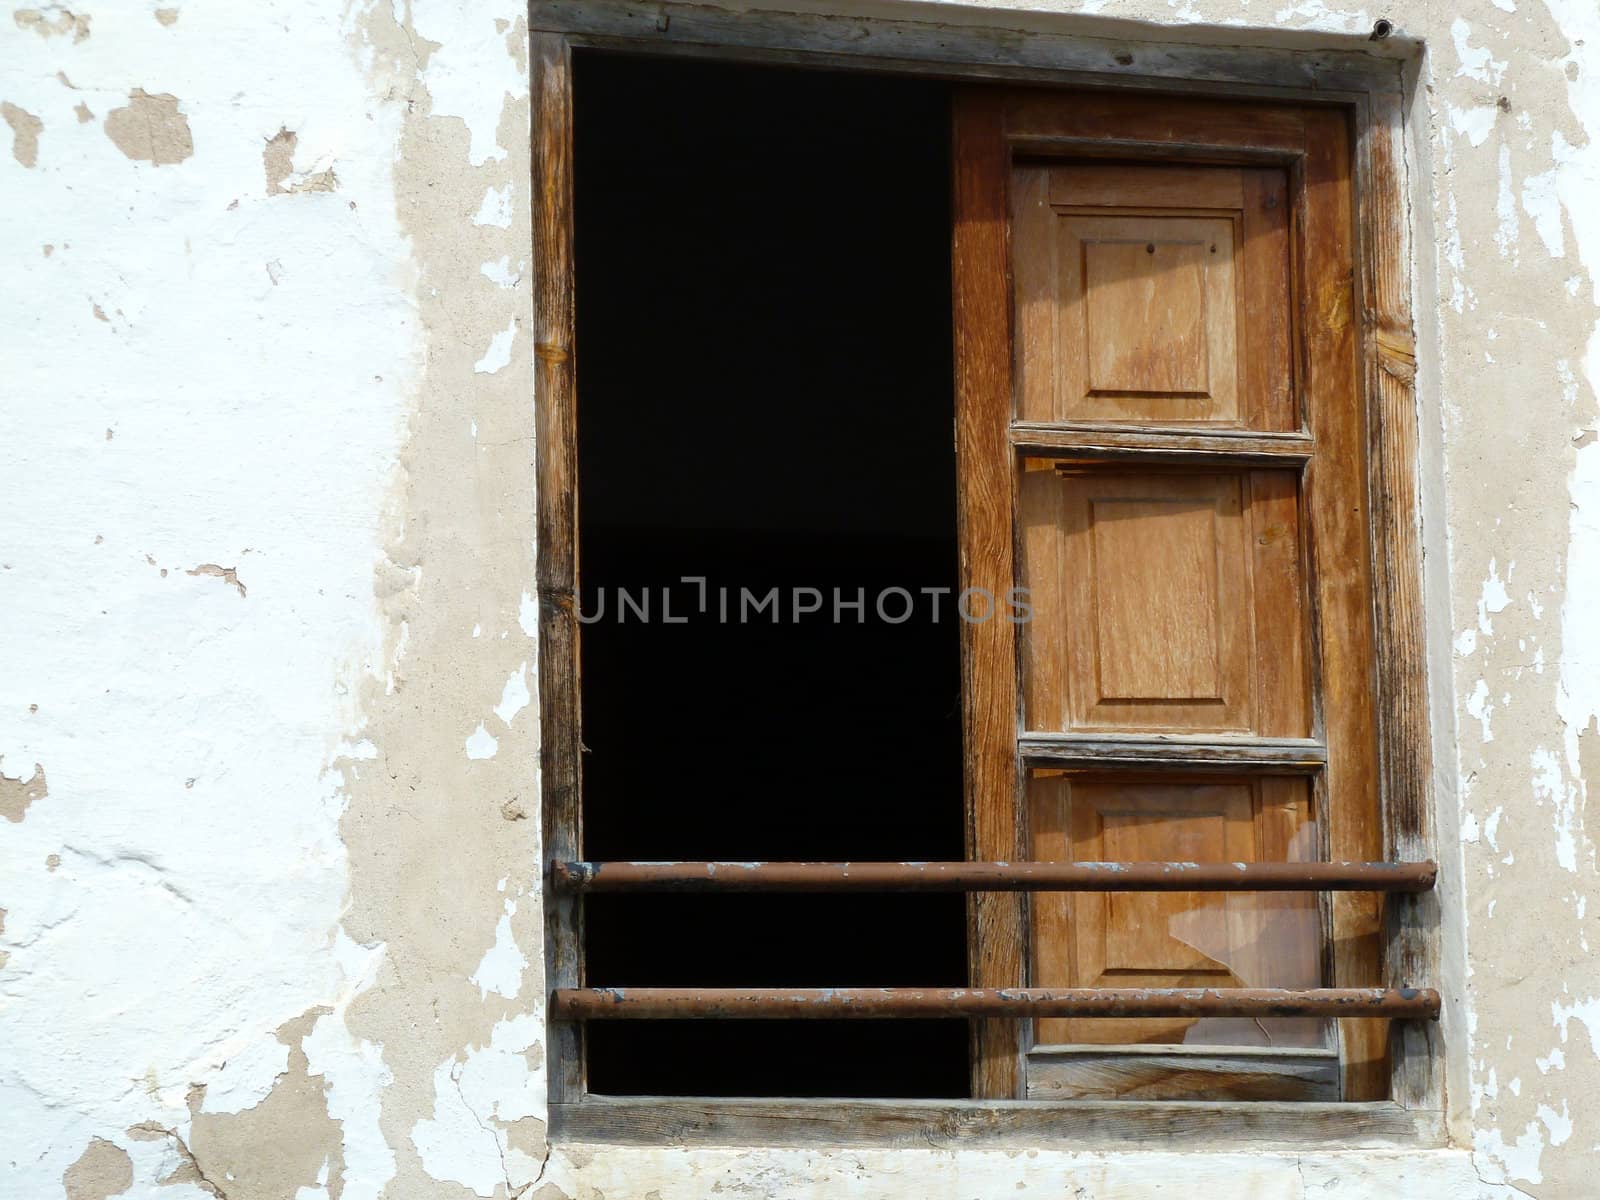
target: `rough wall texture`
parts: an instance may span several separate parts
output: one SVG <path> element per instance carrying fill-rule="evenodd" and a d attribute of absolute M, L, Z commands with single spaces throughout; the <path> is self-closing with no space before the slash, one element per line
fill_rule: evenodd
<path fill-rule="evenodd" d="M 527 21 L 514 1 L 173 6 L 25 7 L 0 24 L 3 217 L 0 607 L 7 617 L 0 671 L 0 931 L 0 1191 L 16 1196 L 345 1197 L 804 1195 L 1197 1194 L 1586 1197 L 1600 1143 L 1600 975 L 1589 962 L 1598 863 L 1585 820 L 1588 783 L 1600 784 L 1600 333 L 1600 10 L 1589 0 L 1424 0 L 1383 12 L 1427 45 L 1412 106 L 1431 634 L 1437 647 L 1439 810 L 1465 921 L 1446 930 L 1451 992 L 1461 998 L 1451 1127 L 1461 1149 L 1416 1154 L 1200 1155 L 882 1151 L 546 1149 L 544 1131 L 533 666 Z M 1169 41 L 1197 22 L 1243 45 L 1291 30 L 1362 35 L 1380 13 L 1332 0 L 1274 6 L 1241 0 L 1064 0 L 1030 6 L 1069 33 L 1077 14 L 1141 21 Z M 1008 4 L 948 10 L 952 20 L 1003 25 Z"/>

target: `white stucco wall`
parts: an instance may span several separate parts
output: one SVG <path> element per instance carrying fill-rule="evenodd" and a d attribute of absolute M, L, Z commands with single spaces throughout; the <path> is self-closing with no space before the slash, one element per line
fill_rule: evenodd
<path fill-rule="evenodd" d="M 1600 772 L 1600 326 L 1600 9 L 1590 0 L 1409 0 L 1381 13 L 1335 0 L 1273 5 L 1240 0 L 1061 0 L 1029 11 L 1146 22 L 1150 38 L 1269 41 L 1286 33 L 1363 35 L 1382 14 L 1425 43 L 1412 129 L 1431 631 L 1440 646 L 1439 801 L 1465 920 L 1447 944 L 1462 1018 L 1451 1149 L 1422 1153 L 1010 1154 L 997 1151 L 599 1150 L 545 1144 L 533 614 L 527 20 L 513 0 L 231 5 L 86 1 L 86 9 L 22 8 L 0 23 L 0 447 L 0 1193 L 22 1197 L 354 1197 L 803 1195 L 1358 1196 L 1588 1196 L 1600 1138 L 1600 975 L 1590 958 L 1600 890 L 1585 801 Z M 950 17 L 1002 26 L 1012 4 L 992 3 Z"/>

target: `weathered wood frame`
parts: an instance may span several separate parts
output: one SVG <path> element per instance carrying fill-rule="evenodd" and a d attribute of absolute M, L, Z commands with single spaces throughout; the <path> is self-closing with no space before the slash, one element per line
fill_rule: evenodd
<path fill-rule="evenodd" d="M 1378 741 L 1385 855 L 1393 861 L 1434 856 L 1422 585 L 1415 364 L 1405 156 L 1403 55 L 1416 50 L 1392 42 L 1381 57 L 1351 38 L 1293 50 L 1164 43 L 1115 23 L 1027 17 L 1034 31 L 941 23 L 924 8 L 922 21 L 730 10 L 626 0 L 533 0 L 530 8 L 536 393 L 537 581 L 539 600 L 540 793 L 544 859 L 581 857 L 577 588 L 575 281 L 572 181 L 572 49 L 596 48 L 939 77 L 1334 104 L 1350 113 L 1355 139 L 1358 328 L 1366 409 L 1377 666 Z M 552 1137 L 559 1140 L 652 1143 L 887 1145 L 1072 1143 L 1075 1148 L 1136 1142 L 1214 1146 L 1427 1145 L 1444 1142 L 1444 1068 L 1439 1024 L 1398 1021 L 1392 1028 L 1390 1100 L 1360 1103 L 1218 1105 L 1194 1102 L 864 1102 L 595 1097 L 585 1094 L 580 1030 L 552 1023 L 547 1042 Z M 1437 892 L 1391 898 L 1386 917 L 1385 982 L 1393 987 L 1439 981 Z M 581 905 L 545 886 L 545 986 L 582 986 Z"/>

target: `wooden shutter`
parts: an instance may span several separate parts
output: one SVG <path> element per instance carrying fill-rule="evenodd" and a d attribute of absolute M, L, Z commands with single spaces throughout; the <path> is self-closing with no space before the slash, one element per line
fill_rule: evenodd
<path fill-rule="evenodd" d="M 1285 861 L 1381 858 L 1373 695 L 1373 636 L 1364 429 L 1355 344 L 1350 151 L 1346 117 L 1332 110 L 1182 99 L 972 88 L 956 97 L 954 254 L 963 585 L 997 594 L 1025 587 L 1032 618 L 964 627 L 970 853 L 975 859 Z M 1379 984 L 1379 897 L 1366 894 L 1053 894 L 975 896 L 970 904 L 973 983 L 980 986 L 1370 986 Z M 978 1023 L 974 1040 L 975 1096 L 1375 1099 L 1386 1089 L 1381 1021 L 1050 1020 Z"/>

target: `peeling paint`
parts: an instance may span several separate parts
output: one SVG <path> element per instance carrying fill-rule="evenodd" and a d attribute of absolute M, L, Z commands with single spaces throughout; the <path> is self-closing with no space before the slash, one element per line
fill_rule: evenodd
<path fill-rule="evenodd" d="M 0 754 L 0 816 L 13 823 L 21 822 L 34 802 L 48 796 L 48 784 L 43 767 L 36 762 L 27 776 L 12 776 L 4 772 L 4 756 Z"/>
<path fill-rule="evenodd" d="M 75 13 L 59 5 L 50 5 L 40 9 L 24 8 L 16 10 L 13 15 L 16 26 L 20 29 L 29 30 L 44 38 L 64 37 L 75 43 L 82 42 L 91 35 L 91 19 L 88 15 Z"/>
<path fill-rule="evenodd" d="M 134 1182 L 132 1162 L 127 1152 L 114 1143 L 94 1136 L 81 1154 L 63 1174 L 62 1181 L 67 1200 L 107 1200 L 126 1191 Z"/>
<path fill-rule="evenodd" d="M 130 160 L 151 162 L 154 166 L 178 164 L 189 158 L 195 150 L 187 118 L 179 109 L 178 97 L 164 93 L 152 95 L 138 87 L 129 92 L 129 104 L 109 111 L 103 124 L 106 134 Z"/>
<path fill-rule="evenodd" d="M 90 16 L 57 5 L 16 10 L 0 39 L 17 193 L 4 313 L 27 403 L 0 406 L 6 499 L 27 514 L 3 551 L 10 660 L 0 676 L 0 788 L 8 1053 L 0 1062 L 0 1152 L 26 1195 L 169 1194 L 359 1199 L 449 1197 L 909 1196 L 933 1200 L 1074 1190 L 1104 1200 L 1159 1194 L 1177 1179 L 1198 1196 L 1584 1197 L 1600 1130 L 1600 1010 L 1587 930 L 1598 874 L 1587 799 L 1600 767 L 1600 424 L 1600 137 L 1600 11 L 1591 0 L 1422 0 L 1391 17 L 1426 46 L 1410 114 L 1422 345 L 1429 630 L 1437 634 L 1439 820 L 1444 839 L 1452 1147 L 1436 1151 L 1140 1153 L 821 1149 L 548 1147 L 545 1142 L 543 999 L 539 843 L 531 477 L 531 328 L 526 12 L 518 6 L 283 2 L 228 13 L 106 5 Z M 1338 0 L 1251 7 L 1242 0 L 1039 0 L 1026 20 L 1133 35 L 1253 42 L 1367 33 L 1378 12 Z M 1005 4 L 951 8 L 951 22 L 1006 24 Z"/>
<path fill-rule="evenodd" d="M 0 102 L 0 115 L 12 130 L 12 156 L 22 167 L 31 168 L 37 164 L 39 140 L 43 127 L 42 120 L 9 101 Z"/>
<path fill-rule="evenodd" d="M 238 577 L 237 568 L 231 567 L 223 567 L 213 563 L 205 563 L 187 571 L 190 576 L 209 576 L 217 578 L 227 584 L 236 588 L 241 598 L 247 597 L 247 590 L 245 585 Z"/>
<path fill-rule="evenodd" d="M 337 176 L 331 166 L 316 170 L 296 172 L 293 163 L 299 135 L 281 126 L 279 131 L 268 140 L 263 150 L 262 156 L 267 195 L 294 194 L 313 192 L 331 192 L 337 190 Z"/>

